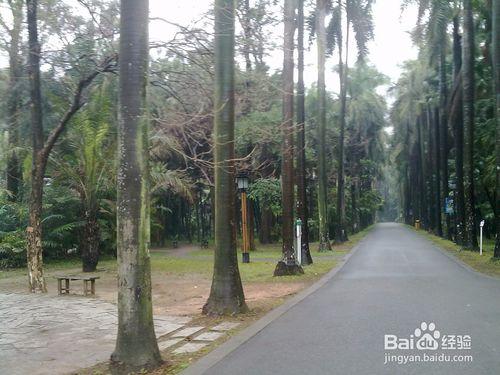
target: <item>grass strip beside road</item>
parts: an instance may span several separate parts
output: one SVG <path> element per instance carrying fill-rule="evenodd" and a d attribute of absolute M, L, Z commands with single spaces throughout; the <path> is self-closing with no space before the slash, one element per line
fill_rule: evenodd
<path fill-rule="evenodd" d="M 442 249 L 454 256 L 475 270 L 490 276 L 500 277 L 500 259 L 493 259 L 494 240 L 490 239 L 483 239 L 483 254 L 480 255 L 479 251 L 472 251 L 464 249 L 460 246 L 449 240 L 440 237 L 422 230 L 415 230 L 420 234 L 424 236 L 440 247 Z"/>

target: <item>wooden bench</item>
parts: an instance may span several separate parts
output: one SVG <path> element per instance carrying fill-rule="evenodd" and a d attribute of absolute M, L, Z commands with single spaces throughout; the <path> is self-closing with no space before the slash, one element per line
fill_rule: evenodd
<path fill-rule="evenodd" d="M 58 283 L 58 294 L 60 295 L 65 294 L 69 294 L 70 290 L 70 280 L 83 280 L 84 294 L 86 296 L 91 295 L 95 295 L 95 280 L 100 278 L 99 276 L 73 275 L 64 275 L 62 276 L 56 276 Z M 64 286 L 62 285 L 64 280 Z M 90 282 L 90 288 L 88 287 Z"/>

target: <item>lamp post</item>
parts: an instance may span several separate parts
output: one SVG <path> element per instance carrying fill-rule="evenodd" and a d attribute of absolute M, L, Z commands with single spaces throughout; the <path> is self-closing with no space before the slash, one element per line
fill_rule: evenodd
<path fill-rule="evenodd" d="M 244 172 L 240 172 L 237 176 L 236 180 L 239 191 L 241 195 L 241 201 L 242 223 L 242 259 L 243 263 L 250 263 L 249 248 L 249 242 L 247 220 L 247 191 L 249 184 L 248 174 Z"/>

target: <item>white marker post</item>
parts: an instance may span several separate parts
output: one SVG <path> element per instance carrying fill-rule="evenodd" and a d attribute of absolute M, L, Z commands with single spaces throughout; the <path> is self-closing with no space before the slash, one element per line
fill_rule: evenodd
<path fill-rule="evenodd" d="M 302 259 L 301 242 L 302 226 L 302 222 L 300 218 L 296 220 L 296 241 L 297 247 L 296 256 L 297 264 L 301 266 Z"/>
<path fill-rule="evenodd" d="M 485 221 L 483 219 L 480 223 L 480 255 L 482 255 L 483 243 L 483 229 Z"/>

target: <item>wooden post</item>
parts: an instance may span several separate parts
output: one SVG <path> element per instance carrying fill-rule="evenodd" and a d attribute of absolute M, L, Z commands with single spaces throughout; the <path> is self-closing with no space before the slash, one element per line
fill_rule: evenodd
<path fill-rule="evenodd" d="M 242 217 L 242 244 L 243 246 L 242 251 L 242 255 L 243 263 L 250 263 L 249 256 L 249 244 L 247 218 L 248 218 L 247 213 L 247 198 L 246 191 L 243 190 L 241 193 Z"/>

